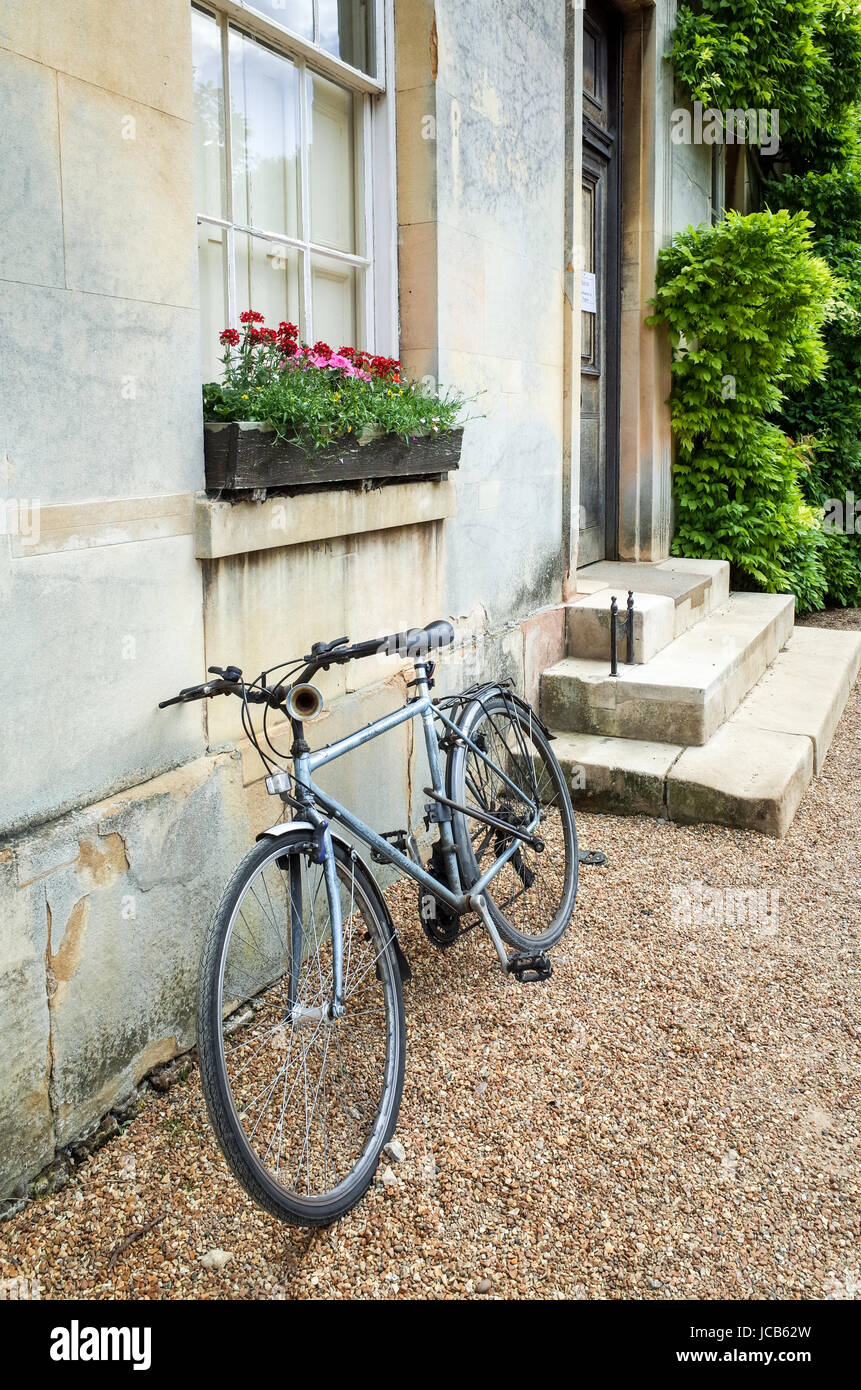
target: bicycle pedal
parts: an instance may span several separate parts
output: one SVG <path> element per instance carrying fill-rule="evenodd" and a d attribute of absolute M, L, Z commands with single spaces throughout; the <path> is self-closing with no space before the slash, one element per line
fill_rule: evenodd
<path fill-rule="evenodd" d="M 510 955 L 507 964 L 507 973 L 513 975 L 518 982 L 523 984 L 544 982 L 552 976 L 552 965 L 548 957 L 542 953 L 527 953 L 521 952 Z"/>

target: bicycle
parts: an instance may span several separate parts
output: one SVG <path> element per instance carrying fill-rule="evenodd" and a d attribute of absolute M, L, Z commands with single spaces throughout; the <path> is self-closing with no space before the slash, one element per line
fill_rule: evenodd
<path fill-rule="evenodd" d="M 264 831 L 233 873 L 206 931 L 199 977 L 197 1028 L 200 1073 L 210 1121 L 229 1167 L 250 1196 L 272 1214 L 297 1226 L 326 1226 L 348 1212 L 366 1194 L 396 1123 L 405 1076 L 405 1020 L 402 986 L 411 972 L 380 886 L 355 848 L 331 823 L 345 827 L 381 863 L 392 865 L 417 883 L 421 925 L 436 946 L 449 947 L 474 925 L 484 925 L 505 973 L 526 984 L 547 980 L 553 970 L 546 952 L 558 942 L 572 917 L 578 882 L 577 832 L 568 789 L 544 724 L 507 682 L 485 683 L 448 697 L 432 698 L 435 664 L 429 654 L 455 640 L 452 625 L 438 620 L 421 629 L 351 645 L 346 637 L 312 646 L 311 654 L 275 667 L 246 683 L 239 667 L 207 668 L 217 679 L 184 690 L 158 707 L 226 694 L 242 698 L 242 725 L 264 762 L 268 792 L 281 798 L 290 817 Z M 422 721 L 429 766 L 425 826 L 437 828 L 428 865 L 424 864 L 411 829 L 379 834 L 314 782 L 316 770 L 413 719 Z M 322 714 L 323 698 L 311 681 L 319 670 L 380 654 L 399 654 L 413 661 L 415 676 L 403 707 L 312 753 L 303 726 Z M 268 719 L 274 710 L 285 715 L 291 731 L 290 768 L 269 734 Z M 252 722 L 251 705 L 264 706 L 262 738 Z"/>

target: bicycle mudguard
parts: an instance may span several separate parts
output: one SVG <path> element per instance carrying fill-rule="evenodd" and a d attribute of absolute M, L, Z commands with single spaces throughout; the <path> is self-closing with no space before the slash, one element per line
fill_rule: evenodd
<path fill-rule="evenodd" d="M 314 827 L 310 822 L 302 821 L 290 821 L 288 822 L 280 822 L 266 830 L 259 833 L 256 837 L 256 841 L 266 838 L 275 839 L 284 834 L 294 830 L 307 830 L 313 832 Z"/>
<path fill-rule="evenodd" d="M 555 740 L 555 736 L 537 712 L 504 681 L 476 684 L 450 699 L 460 704 L 459 713 L 453 718 L 456 725 L 460 723 L 469 705 L 474 701 L 481 701 L 496 695 L 515 704 L 536 723 L 549 741 Z"/>

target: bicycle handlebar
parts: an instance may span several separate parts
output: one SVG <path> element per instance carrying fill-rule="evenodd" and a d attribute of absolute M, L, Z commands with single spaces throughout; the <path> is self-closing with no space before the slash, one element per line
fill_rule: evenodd
<path fill-rule="evenodd" d="M 185 703 L 218 695 L 236 694 L 254 704 L 268 704 L 275 709 L 282 705 L 287 693 L 286 688 L 280 685 L 270 689 L 256 689 L 246 688 L 241 681 L 233 681 L 218 679 L 198 686 L 185 688 L 176 696 L 159 703 L 158 708 L 162 709 L 180 703 Z"/>
<path fill-rule="evenodd" d="M 303 659 L 306 665 L 293 683 L 308 682 L 318 670 L 377 655 L 392 655 L 424 659 L 431 650 L 450 645 L 454 640 L 454 629 L 446 620 L 436 620 L 425 626 L 351 645 L 347 636 L 328 643 L 315 643 L 309 655 Z M 208 668 L 218 679 L 181 690 L 178 695 L 159 703 L 158 709 L 220 695 L 236 694 L 250 703 L 268 705 L 275 709 L 283 706 L 289 688 L 280 684 L 272 688 L 245 686 L 240 668 L 229 666 L 223 670 L 217 667 Z"/>
<path fill-rule="evenodd" d="M 444 620 L 436 620 L 422 628 L 417 628 L 345 646 L 349 639 L 344 637 L 330 644 L 317 643 L 312 647 L 310 655 L 304 659 L 307 663 L 299 679 L 306 682 L 319 669 L 325 669 L 334 664 L 345 664 L 350 661 L 378 655 L 396 655 L 404 657 L 426 657 L 431 650 L 450 645 L 454 640 L 454 630 L 451 624 Z"/>

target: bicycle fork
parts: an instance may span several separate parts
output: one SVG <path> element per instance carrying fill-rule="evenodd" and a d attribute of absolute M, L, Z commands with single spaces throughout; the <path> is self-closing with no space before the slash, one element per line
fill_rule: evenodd
<path fill-rule="evenodd" d="M 322 864 L 329 911 L 329 926 L 332 944 L 332 998 L 313 1007 L 302 1006 L 296 999 L 296 985 L 302 957 L 303 926 L 300 883 L 291 881 L 290 889 L 291 905 L 291 975 L 289 997 L 290 1016 L 294 1024 L 314 1024 L 324 1021 L 333 1021 L 345 1015 L 343 968 L 343 914 L 337 875 L 333 840 L 328 820 L 314 807 L 310 800 L 303 797 L 303 814 L 314 827 L 315 863 Z M 298 781 L 305 783 L 307 769 L 302 767 Z M 301 752 L 296 764 L 303 762 Z"/>

